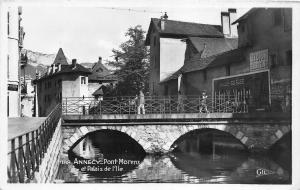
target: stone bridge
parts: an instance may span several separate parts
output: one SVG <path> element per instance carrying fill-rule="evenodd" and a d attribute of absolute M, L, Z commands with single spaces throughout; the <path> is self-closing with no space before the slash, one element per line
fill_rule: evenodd
<path fill-rule="evenodd" d="M 141 145 L 147 153 L 166 153 L 172 150 L 173 143 L 181 136 L 195 130 L 212 129 L 223 131 L 230 134 L 237 139 L 250 150 L 255 151 L 268 149 L 285 134 L 291 131 L 291 120 L 290 115 L 286 115 L 282 113 L 254 113 L 250 114 L 224 113 L 213 113 L 209 114 L 159 114 L 137 115 L 72 115 L 67 115 L 63 116 L 62 130 L 63 136 L 63 152 L 65 153 L 77 145 L 87 134 L 100 130 L 115 130 L 125 133 Z"/>

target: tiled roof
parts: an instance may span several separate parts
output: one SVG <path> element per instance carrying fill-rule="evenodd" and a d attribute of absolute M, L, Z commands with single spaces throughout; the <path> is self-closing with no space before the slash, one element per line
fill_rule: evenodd
<path fill-rule="evenodd" d="M 94 96 L 99 95 L 103 95 L 104 94 L 102 88 L 102 86 L 96 90 L 92 95 Z"/>
<path fill-rule="evenodd" d="M 117 80 L 116 76 L 112 74 L 111 73 L 101 62 L 96 62 L 91 69 L 92 74 L 88 76 L 90 81 L 112 81 Z"/>
<path fill-rule="evenodd" d="M 201 70 L 205 69 L 206 68 L 210 68 L 231 63 L 235 63 L 243 61 L 245 57 L 244 56 L 244 48 L 238 48 L 240 49 L 236 49 L 225 52 L 215 55 L 213 55 L 209 57 L 201 58 L 200 54 L 198 54 L 184 64 L 179 70 L 174 73 L 169 77 L 159 83 L 169 82 L 168 81 L 170 80 L 177 79 L 180 74 L 185 73 Z"/>
<path fill-rule="evenodd" d="M 154 27 L 161 35 L 162 36 L 167 35 L 175 37 L 187 37 L 191 36 L 206 37 L 224 37 L 223 33 L 221 31 L 221 27 L 218 25 L 203 24 L 197 23 L 179 21 L 169 20 L 164 20 L 165 24 L 164 25 L 164 29 L 162 30 L 160 26 L 160 22 L 161 20 L 157 18 L 152 18 L 150 24 L 146 39 L 146 45 L 150 45 L 150 34 L 152 31 L 152 27 Z"/>
<path fill-rule="evenodd" d="M 92 67 L 97 63 L 84 62 L 86 63 L 79 63 L 86 68 L 90 69 L 94 68 Z"/>
<path fill-rule="evenodd" d="M 208 57 L 213 55 L 218 54 L 235 49 L 238 47 L 238 38 L 209 38 L 193 37 L 189 37 L 188 39 L 198 51 L 200 53 L 201 53 L 202 57 Z"/>
<path fill-rule="evenodd" d="M 53 63 L 55 65 L 61 64 L 62 65 L 68 65 L 68 63 L 65 55 L 64 54 L 63 50 L 61 49 L 63 48 L 60 48 L 57 54 Z"/>
<path fill-rule="evenodd" d="M 72 65 L 61 65 L 61 70 L 59 71 L 54 72 L 54 74 L 51 70 L 50 74 L 44 73 L 46 74 L 37 80 L 41 80 L 52 77 L 57 75 L 64 74 L 77 73 L 90 74 L 91 72 L 90 70 L 86 68 L 79 64 L 76 64 L 74 68 Z"/>

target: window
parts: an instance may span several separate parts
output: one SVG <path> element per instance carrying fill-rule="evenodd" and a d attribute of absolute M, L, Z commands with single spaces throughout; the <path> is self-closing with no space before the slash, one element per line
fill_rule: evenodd
<path fill-rule="evenodd" d="M 206 81 L 207 79 L 207 71 L 205 70 L 203 70 L 203 80 Z"/>
<path fill-rule="evenodd" d="M 282 18 L 281 9 L 275 9 L 274 12 L 274 25 L 276 26 L 281 24 L 282 22 Z"/>
<path fill-rule="evenodd" d="M 7 75 L 8 79 L 10 75 L 9 66 L 9 55 L 7 55 Z"/>
<path fill-rule="evenodd" d="M 230 65 L 228 65 L 230 64 L 226 65 L 226 76 L 229 76 L 230 74 Z"/>
<path fill-rule="evenodd" d="M 7 101 L 7 116 L 9 116 L 9 109 L 10 105 L 9 100 L 9 94 L 8 92 Z"/>
<path fill-rule="evenodd" d="M 271 68 L 275 67 L 277 63 L 276 54 L 271 54 L 270 57 L 270 66 Z"/>
<path fill-rule="evenodd" d="M 7 33 L 9 36 L 10 32 L 10 14 L 8 11 L 7 16 Z"/>
<path fill-rule="evenodd" d="M 288 50 L 287 52 L 286 50 L 286 65 L 292 65 L 292 50 Z"/>
<path fill-rule="evenodd" d="M 81 84 L 86 84 L 86 78 L 85 77 L 81 77 Z"/>

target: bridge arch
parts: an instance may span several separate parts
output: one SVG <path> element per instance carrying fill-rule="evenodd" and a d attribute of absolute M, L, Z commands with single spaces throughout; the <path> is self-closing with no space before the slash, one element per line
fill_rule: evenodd
<path fill-rule="evenodd" d="M 205 133 L 223 135 L 227 136 L 227 138 L 232 138 L 233 143 L 234 141 L 238 144 L 239 144 L 244 148 L 242 149 L 248 150 L 248 148 L 245 143 L 247 141 L 242 141 L 240 137 L 241 136 L 239 136 L 231 131 L 227 131 L 213 128 L 202 128 L 200 129 L 195 129 L 188 132 L 182 135 L 177 139 L 173 142 L 170 148 L 172 150 L 176 148 L 179 144 L 185 140 L 192 140 L 190 139 L 194 137 L 193 136 L 197 138 L 197 140 L 201 139 L 201 137 L 200 136 L 205 134 Z M 204 136 L 207 137 L 209 136 Z M 202 137 L 204 137 L 203 135 Z M 247 138 L 246 136 L 245 138 Z"/>
<path fill-rule="evenodd" d="M 88 133 L 104 129 L 116 130 L 125 133 L 142 146 L 146 153 L 166 153 L 172 151 L 172 144 L 183 135 L 193 130 L 208 129 L 206 128 L 227 132 L 237 139 L 250 150 L 261 149 L 267 149 L 291 129 L 289 124 L 265 124 L 263 123 L 259 124 L 237 123 L 222 123 L 209 123 L 190 124 L 179 123 L 181 124 L 173 123 L 159 124 L 155 123 L 125 124 L 120 124 L 108 126 L 99 125 L 89 126 L 71 126 L 64 128 L 64 133 L 69 133 L 64 135 L 63 150 L 66 153 L 79 139 L 84 137 Z"/>
<path fill-rule="evenodd" d="M 96 127 L 82 126 L 80 127 L 75 129 L 75 131 L 71 137 L 65 141 L 64 152 L 68 152 L 68 151 L 73 149 L 74 147 L 80 143 L 82 139 L 84 139 L 87 135 L 100 131 L 110 130 L 118 132 L 124 134 L 141 146 L 144 150 L 145 151 L 144 147 L 146 147 L 145 145 L 145 141 L 143 141 L 139 139 L 136 138 L 135 133 L 133 133 L 128 130 L 124 130 L 124 127 L 122 130 L 122 127 L 113 127 L 115 128 L 109 127 L 100 127 L 102 128 Z"/>

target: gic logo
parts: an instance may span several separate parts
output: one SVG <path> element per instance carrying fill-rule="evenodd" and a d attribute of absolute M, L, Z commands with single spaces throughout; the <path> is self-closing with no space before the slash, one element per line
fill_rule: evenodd
<path fill-rule="evenodd" d="M 271 170 L 261 168 L 256 170 L 256 175 L 257 177 L 262 176 L 268 175 L 275 174 L 275 172 Z"/>

